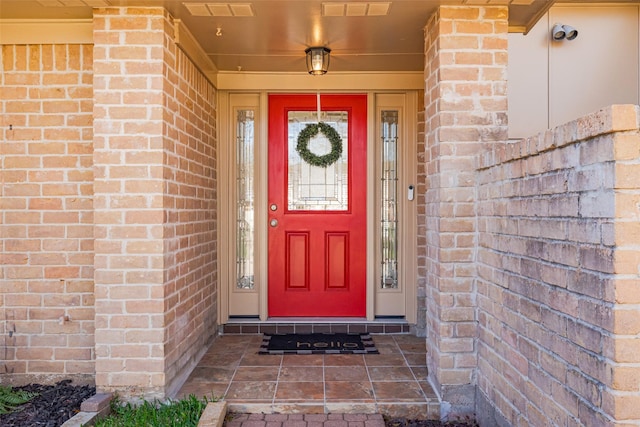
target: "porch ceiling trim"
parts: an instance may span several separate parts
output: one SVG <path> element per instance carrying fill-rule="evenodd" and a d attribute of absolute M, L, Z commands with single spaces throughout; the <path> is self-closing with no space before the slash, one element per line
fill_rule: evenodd
<path fill-rule="evenodd" d="M 220 71 L 217 75 L 217 88 L 223 90 L 241 90 L 246 91 L 269 90 L 283 91 L 296 90 L 327 90 L 338 91 L 395 90 L 424 90 L 424 76 L 422 72 L 330 72 L 321 76 L 312 76 L 305 72 L 296 73 L 276 72 L 272 73 L 260 72 L 230 72 Z"/>
<path fill-rule="evenodd" d="M 0 19 L 0 44 L 6 45 L 11 44 L 93 44 L 93 19 Z"/>

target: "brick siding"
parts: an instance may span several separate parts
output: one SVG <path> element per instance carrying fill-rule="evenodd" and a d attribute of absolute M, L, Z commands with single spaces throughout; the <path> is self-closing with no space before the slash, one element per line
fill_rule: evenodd
<path fill-rule="evenodd" d="M 507 7 L 467 7 L 441 6 L 428 22 L 425 31 L 425 133 L 424 160 L 424 212 L 418 210 L 423 219 L 419 226 L 422 238 L 418 239 L 419 295 L 424 295 L 426 302 L 426 317 L 429 375 L 442 397 L 456 413 L 472 412 L 475 392 L 477 322 L 476 313 L 476 196 L 475 177 L 476 157 L 489 144 L 507 140 L 506 116 Z"/>
<path fill-rule="evenodd" d="M 0 279 L 0 369 L 15 383 L 43 379 L 49 382 L 58 377 L 76 377 L 90 382 L 94 378 L 99 388 L 140 395 L 163 397 L 175 392 L 215 336 L 217 319 L 216 184 L 216 89 L 174 43 L 172 18 L 162 8 L 108 8 L 95 10 L 94 45 L 3 45 L 0 96 L 3 140 L 0 153 L 2 183 L 0 241 L 2 246 Z"/>
<path fill-rule="evenodd" d="M 4 45 L 1 52 L 0 101 L 2 142 L 0 146 L 0 250 L 0 373 L 15 373 L 8 380 L 18 383 L 28 381 L 25 374 L 38 378 L 81 377 L 94 373 L 93 338 L 94 324 L 93 265 L 92 76 L 92 45 Z"/>
<path fill-rule="evenodd" d="M 106 8 L 94 10 L 95 74 L 95 144 L 96 188 L 96 384 L 100 389 L 162 397 L 175 391 L 215 335 L 217 317 L 216 304 L 215 187 L 215 89 L 177 47 L 174 41 L 172 17 L 162 8 Z"/>
<path fill-rule="evenodd" d="M 614 106 L 523 141 L 496 147 L 484 157 L 479 175 L 479 261 L 478 302 L 480 323 L 478 386 L 485 399 L 492 402 L 499 416 L 512 425 L 636 425 L 640 420 L 640 358 L 638 310 L 638 254 L 640 183 L 640 136 L 637 106 Z"/>

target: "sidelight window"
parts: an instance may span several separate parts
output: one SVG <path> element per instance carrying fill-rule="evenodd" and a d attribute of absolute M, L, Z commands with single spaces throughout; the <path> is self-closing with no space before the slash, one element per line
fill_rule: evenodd
<path fill-rule="evenodd" d="M 255 231 L 254 220 L 255 208 L 254 185 L 254 140 L 254 112 L 250 110 L 238 110 L 236 116 L 236 159 L 237 163 L 236 188 L 237 199 L 236 206 L 237 222 L 236 229 L 236 266 L 237 288 L 249 290 L 254 289 L 254 241 Z"/>
<path fill-rule="evenodd" d="M 381 271 L 380 286 L 384 289 L 394 289 L 398 288 L 398 188 L 398 173 L 397 169 L 398 163 L 397 157 L 398 153 L 398 110 L 382 110 L 381 115 L 381 178 L 381 206 L 380 225 L 381 247 Z"/>

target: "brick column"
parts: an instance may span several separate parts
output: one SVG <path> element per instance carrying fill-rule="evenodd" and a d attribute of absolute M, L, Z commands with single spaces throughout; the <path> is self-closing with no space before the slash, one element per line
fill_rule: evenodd
<path fill-rule="evenodd" d="M 102 390 L 116 390 L 120 393 L 164 397 L 165 379 L 164 319 L 165 305 L 163 241 L 163 65 L 168 27 L 166 12 L 160 8 L 107 8 L 94 10 L 94 98 L 95 232 L 96 386 Z"/>
<path fill-rule="evenodd" d="M 424 249 L 426 260 L 421 279 L 425 287 L 429 377 L 454 413 L 473 412 L 477 360 L 476 255 L 476 194 L 475 183 L 476 157 L 491 143 L 502 142 L 507 139 L 507 106 L 506 87 L 508 8 L 503 6 L 490 7 L 442 6 L 428 21 L 425 31 L 425 110 L 426 240 Z"/>
<path fill-rule="evenodd" d="M 640 251 L 637 246 L 640 239 L 640 157 L 640 109 L 636 106 L 614 106 L 611 121 L 620 128 L 630 130 L 615 135 L 613 139 L 613 157 L 615 161 L 615 182 L 613 186 L 615 194 L 615 209 L 612 223 L 614 242 L 610 242 L 615 248 L 613 259 L 614 280 L 611 281 L 611 289 L 605 289 L 604 301 L 614 301 L 612 336 L 610 340 L 603 341 L 602 349 L 611 370 L 610 382 L 606 383 L 602 391 L 602 406 L 608 416 L 616 420 L 612 424 L 617 426 L 636 425 L 640 424 Z M 594 411 L 587 405 L 581 405 L 581 413 Z M 588 367 L 601 367 L 595 361 L 589 360 Z M 600 203 L 598 199 L 594 198 L 592 203 Z"/>

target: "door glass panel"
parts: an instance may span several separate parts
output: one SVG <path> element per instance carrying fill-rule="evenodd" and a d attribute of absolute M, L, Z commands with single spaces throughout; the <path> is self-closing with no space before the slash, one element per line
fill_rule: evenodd
<path fill-rule="evenodd" d="M 321 112 L 321 121 L 335 129 L 341 138 L 342 153 L 336 162 L 325 167 L 312 165 L 301 158 L 296 148 L 298 143 L 298 137 L 307 125 L 318 124 L 317 112 L 305 111 L 289 111 L 288 116 L 288 210 L 293 211 L 307 210 L 322 211 L 345 211 L 349 209 L 348 202 L 348 112 L 342 111 Z M 330 140 L 323 132 L 319 131 L 317 135 L 308 139 L 308 148 L 311 153 L 320 157 L 331 153 L 332 147 Z"/>
<path fill-rule="evenodd" d="M 236 179 L 237 206 L 236 253 L 236 289 L 254 289 L 254 177 L 254 110 L 238 110 L 236 117 L 236 168 L 237 172 Z"/>
<path fill-rule="evenodd" d="M 397 192 L 398 176 L 397 172 L 398 120 L 398 111 L 381 111 L 381 167 L 382 171 L 381 182 L 381 199 L 382 203 L 381 212 L 381 289 L 398 289 L 398 263 L 397 250 L 398 246 L 397 231 L 398 226 L 397 217 L 398 205 Z"/>

